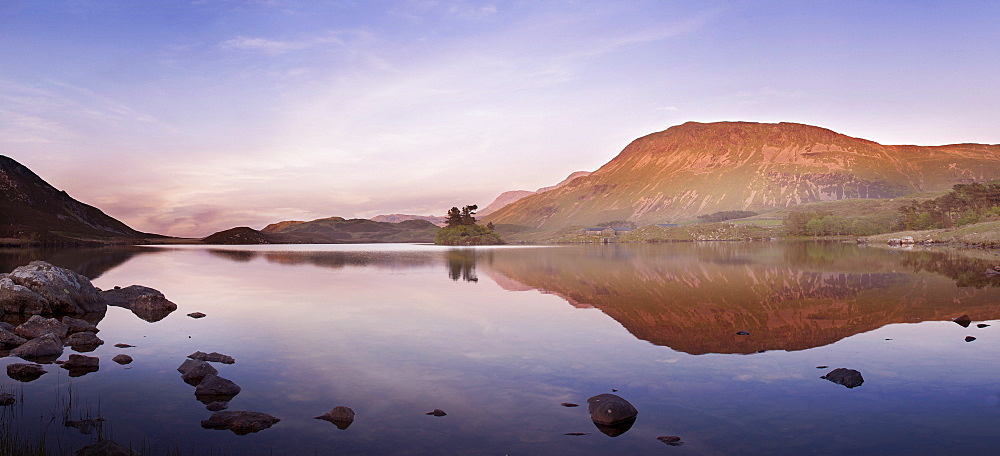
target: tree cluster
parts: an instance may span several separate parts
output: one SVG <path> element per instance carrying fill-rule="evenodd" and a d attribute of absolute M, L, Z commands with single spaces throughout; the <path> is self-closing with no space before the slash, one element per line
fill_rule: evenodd
<path fill-rule="evenodd" d="M 850 217 L 835 215 L 829 211 L 793 211 L 786 216 L 783 222 L 786 233 L 795 236 L 834 236 L 838 235 L 865 236 L 895 231 L 898 227 L 899 223 L 897 218 L 891 214 L 884 216 L 879 215 L 870 217 Z"/>
<path fill-rule="evenodd" d="M 722 211 L 711 214 L 701 215 L 696 217 L 703 222 L 718 222 L 749 217 L 759 215 L 758 213 L 750 211 L 736 210 L 732 210 L 728 211 Z"/>
<path fill-rule="evenodd" d="M 477 224 L 474 216 L 475 212 L 478 208 L 476 204 L 464 206 L 460 211 L 457 207 L 453 207 L 447 212 L 446 227 L 469 226 Z"/>
<path fill-rule="evenodd" d="M 940 197 L 920 202 L 915 201 L 910 205 L 899 208 L 903 219 L 901 228 L 909 230 L 920 230 L 946 228 L 984 221 L 1000 217 L 1000 183 L 996 182 L 986 183 L 958 184 L 954 186 L 952 191 Z"/>

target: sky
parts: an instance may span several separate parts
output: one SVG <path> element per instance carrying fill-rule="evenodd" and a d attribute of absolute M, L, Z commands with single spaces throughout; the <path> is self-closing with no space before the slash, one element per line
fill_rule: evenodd
<path fill-rule="evenodd" d="M 615 156 L 633 139 L 689 121 L 798 122 L 886 144 L 1000 143 L 1000 1 L 699 1 L 250 0 L 4 0 L 0 2 L 0 153 L 19 161 L 58 188 L 141 231 L 195 238 L 240 225 L 259 229 L 271 222 L 340 216 L 365 218 L 392 213 L 443 215 L 450 206 L 486 205 L 503 191 L 551 186 L 576 170 L 594 171 Z"/>

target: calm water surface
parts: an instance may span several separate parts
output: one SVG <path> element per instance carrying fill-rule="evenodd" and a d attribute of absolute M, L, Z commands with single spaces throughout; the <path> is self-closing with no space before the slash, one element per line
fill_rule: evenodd
<path fill-rule="evenodd" d="M 49 448 L 70 453 L 98 438 L 63 426 L 62 420 L 102 416 L 104 437 L 161 454 L 475 454 L 996 454 L 1000 437 L 1000 281 L 982 273 L 992 262 L 938 253 L 875 249 L 842 244 L 688 243 L 672 245 L 472 248 L 399 245 L 204 247 L 0 251 L 0 272 L 39 258 L 85 273 L 101 288 L 139 284 L 160 289 L 179 310 L 152 324 L 121 308 L 110 308 L 99 324 L 104 345 L 90 355 L 100 357 L 101 370 L 76 378 L 54 364 L 42 378 L 27 384 L 3 377 L 0 389 L 19 395 L 19 404 L 2 412 L 7 432 L 44 437 Z M 282 419 L 273 428 L 243 436 L 199 426 L 210 415 L 175 369 L 195 350 L 221 352 L 237 358 L 234 365 L 217 365 L 221 375 L 243 387 L 228 409 L 266 412 Z M 614 390 L 640 410 L 634 426 L 615 438 L 604 434 L 588 419 L 586 398 Z M 354 408 L 358 417 L 346 431 L 314 418 L 340 404 Z M 852 389 L 819 378 L 837 366 L 860 370 L 865 383 Z M 663 434 L 680 436 L 685 444 L 671 448 L 655 439 Z M 110 361 L 119 352 L 136 359 L 126 367 Z M 963 314 L 974 320 L 967 328 L 951 320 Z M 443 418 L 424 415 L 435 408 L 448 412 Z M 196 320 L 185 315 L 196 310 L 209 316 Z M 135 348 L 117 349 L 114 343 L 132 343 Z M 6 357 L 4 365 L 22 360 Z"/>

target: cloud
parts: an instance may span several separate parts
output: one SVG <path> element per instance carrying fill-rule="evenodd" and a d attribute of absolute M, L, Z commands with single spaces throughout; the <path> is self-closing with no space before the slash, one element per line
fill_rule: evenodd
<path fill-rule="evenodd" d="M 333 45 L 345 47 L 347 43 L 339 36 L 342 32 L 330 32 L 319 36 L 297 40 L 283 41 L 257 37 L 238 36 L 220 43 L 219 47 L 228 50 L 238 50 L 252 52 L 259 52 L 270 55 L 281 54 L 296 51 L 300 51 L 317 47 Z"/>

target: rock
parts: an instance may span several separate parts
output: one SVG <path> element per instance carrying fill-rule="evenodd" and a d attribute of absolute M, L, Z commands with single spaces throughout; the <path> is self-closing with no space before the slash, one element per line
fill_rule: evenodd
<path fill-rule="evenodd" d="M 123 288 L 117 288 L 101 292 L 102 297 L 106 300 L 108 305 L 127 308 L 140 318 L 148 322 L 155 322 L 161 320 L 177 309 L 177 305 L 166 299 L 162 293 L 152 288 L 136 285 Z"/>
<path fill-rule="evenodd" d="M 963 327 L 969 327 L 972 322 L 969 316 L 967 315 L 963 315 L 953 320 L 956 324 L 958 324 Z"/>
<path fill-rule="evenodd" d="M 103 440 L 96 443 L 80 449 L 76 452 L 76 456 L 128 456 L 139 455 L 139 453 L 131 451 L 130 449 L 110 440 Z"/>
<path fill-rule="evenodd" d="M 353 422 L 355 418 L 355 413 L 351 408 L 344 406 L 337 406 L 328 412 L 320 416 L 314 418 L 328 421 L 332 423 L 342 430 L 347 429 Z"/>
<path fill-rule="evenodd" d="M 679 436 L 660 436 L 656 439 L 668 445 L 675 446 L 679 446 L 683 444 Z"/>
<path fill-rule="evenodd" d="M 220 411 L 212 414 L 210 418 L 201 422 L 202 428 L 211 429 L 230 430 L 238 435 L 242 435 L 263 430 L 268 428 L 280 421 L 280 419 L 265 413 L 248 411 Z"/>
<path fill-rule="evenodd" d="M 29 382 L 35 380 L 47 372 L 43 369 L 41 365 L 32 363 L 13 363 L 6 366 L 8 377 L 23 382 Z"/>
<path fill-rule="evenodd" d="M 7 322 L 0 322 L 0 329 L 2 329 L 13 332 L 15 326 Z"/>
<path fill-rule="evenodd" d="M 182 379 L 187 383 L 191 385 L 199 385 L 207 375 L 217 375 L 218 371 L 206 361 L 185 360 L 178 369 L 178 370 L 182 372 Z"/>
<path fill-rule="evenodd" d="M 0 347 L 5 348 L 17 347 L 27 342 L 27 339 L 17 335 L 8 330 L 4 329 L 0 329 Z"/>
<path fill-rule="evenodd" d="M 976 340 L 976 337 L 970 336 L 968 336 L 964 338 L 965 342 L 971 342 Z"/>
<path fill-rule="evenodd" d="M 443 410 L 439 409 L 434 409 L 433 411 L 424 413 L 427 415 L 430 415 L 438 417 L 446 416 L 447 414 Z"/>
<path fill-rule="evenodd" d="M 5 277 L 18 285 L 25 287 L 45 299 L 48 305 L 48 312 L 54 313 L 79 314 L 94 312 L 100 312 L 106 310 L 106 304 L 99 292 L 86 277 L 73 271 L 57 267 L 42 261 L 34 261 L 25 266 L 18 267 Z"/>
<path fill-rule="evenodd" d="M 113 361 L 121 365 L 124 365 L 129 364 L 133 362 L 133 358 L 131 356 L 124 354 L 118 354 L 112 358 L 112 362 Z"/>
<path fill-rule="evenodd" d="M 16 314 L 33 315 L 45 313 L 51 313 L 51 308 L 45 298 L 37 293 L 26 287 L 16 283 L 8 277 L 4 277 L 0 279 L 0 309 L 5 313 Z"/>
<path fill-rule="evenodd" d="M 228 408 L 228 401 L 214 401 L 206 405 L 206 409 L 210 411 L 219 411 L 224 410 Z"/>
<path fill-rule="evenodd" d="M 741 330 L 736 332 L 736 335 L 750 335 L 750 333 L 746 331 Z"/>
<path fill-rule="evenodd" d="M 564 435 L 571 436 L 579 436 L 588 435 L 591 433 L 583 432 L 571 432 L 567 433 L 564 433 Z"/>
<path fill-rule="evenodd" d="M 12 405 L 17 401 L 14 395 L 10 393 L 0 393 L 0 406 L 8 406 Z"/>
<path fill-rule="evenodd" d="M 95 419 L 73 420 L 64 421 L 64 426 L 75 428 L 83 434 L 88 435 L 92 433 L 96 429 L 100 429 L 100 428 L 105 420 L 104 418 L 93 418 Z"/>
<path fill-rule="evenodd" d="M 578 404 L 566 402 L 562 402 L 564 403 L 559 404 L 565 407 L 577 407 L 580 405 Z"/>
<path fill-rule="evenodd" d="M 119 348 L 131 348 L 136 346 L 128 344 L 122 343 L 116 343 L 114 346 L 114 347 Z"/>
<path fill-rule="evenodd" d="M 61 367 L 70 370 L 78 370 L 95 371 L 99 369 L 99 358 L 76 354 L 70 354 L 68 360 L 63 363 Z"/>
<path fill-rule="evenodd" d="M 64 316 L 61 321 L 65 325 L 66 325 L 70 334 L 81 332 L 87 332 L 96 333 L 100 331 L 96 325 L 81 319 L 73 318 L 68 316 Z"/>
<path fill-rule="evenodd" d="M 64 340 L 64 346 L 70 346 L 75 350 L 79 352 L 89 352 L 94 350 L 100 345 L 104 344 L 104 341 L 97 337 L 96 333 L 88 332 L 78 332 L 71 335 Z"/>
<path fill-rule="evenodd" d="M 241 391 L 241 388 L 232 381 L 214 374 L 209 374 L 204 376 L 201 382 L 196 386 L 195 395 L 205 404 L 219 400 L 230 400 Z"/>
<path fill-rule="evenodd" d="M 842 385 L 848 388 L 853 388 L 861 385 L 864 381 L 860 372 L 856 370 L 843 368 L 837 368 L 830 372 L 820 378 Z"/>
<path fill-rule="evenodd" d="M 976 324 L 977 328 L 985 328 L 991 326 L 988 324 Z"/>
<path fill-rule="evenodd" d="M 62 340 L 54 334 L 49 333 L 28 341 L 24 344 L 12 350 L 9 355 L 19 357 L 26 359 L 53 356 L 60 356 L 63 352 L 63 347 Z"/>
<path fill-rule="evenodd" d="M 592 421 L 598 424 L 609 425 L 613 425 L 635 419 L 638 411 L 626 400 L 617 395 L 604 393 L 594 396 L 587 400 Z"/>
<path fill-rule="evenodd" d="M 204 361 L 219 362 L 225 364 L 231 364 L 235 363 L 235 359 L 233 357 L 215 352 L 210 353 L 206 353 L 199 351 L 195 352 L 187 357 L 194 360 Z"/>
<path fill-rule="evenodd" d="M 58 320 L 51 318 L 46 318 L 39 315 L 33 315 L 26 321 L 15 328 L 14 333 L 28 339 L 32 339 L 47 333 L 53 334 L 61 339 L 66 337 L 69 328 Z"/>
<path fill-rule="evenodd" d="M 197 319 L 203 318 L 207 316 L 206 314 L 199 312 L 193 312 L 186 315 L 192 318 Z"/>

